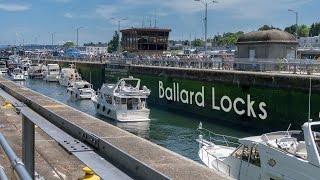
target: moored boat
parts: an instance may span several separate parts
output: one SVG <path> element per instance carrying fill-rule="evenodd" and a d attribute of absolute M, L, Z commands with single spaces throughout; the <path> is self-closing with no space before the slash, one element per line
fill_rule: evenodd
<path fill-rule="evenodd" d="M 319 179 L 320 175 L 320 122 L 310 122 L 303 123 L 302 131 L 294 130 L 281 131 L 268 133 L 258 136 L 249 137 L 238 139 L 239 145 L 238 147 L 234 147 L 236 138 L 213 133 L 208 130 L 204 129 L 200 123 L 198 129 L 201 133 L 197 140 L 199 143 L 199 152 L 198 154 L 203 163 L 213 170 L 221 172 L 230 177 L 236 179 L 244 180 L 251 179 L 275 180 L 292 179 L 300 180 L 303 179 Z"/>
<path fill-rule="evenodd" d="M 4 61 L 0 61 L 0 70 L 1 74 L 7 74 L 8 73 L 8 69 L 6 65 L 6 62 Z"/>
<path fill-rule="evenodd" d="M 82 80 L 81 76 L 78 72 L 76 68 L 75 68 L 73 64 L 70 64 L 68 68 L 62 68 L 58 77 L 59 84 L 63 86 L 72 86 L 76 81 L 80 81 Z"/>
<path fill-rule="evenodd" d="M 30 79 L 43 79 L 45 74 L 46 74 L 47 68 L 45 65 L 41 64 L 31 64 L 28 70 L 28 74 Z"/>
<path fill-rule="evenodd" d="M 149 117 L 150 111 L 147 107 L 146 100 L 149 95 L 151 91 L 144 85 L 140 90 L 140 79 L 134 78 L 131 76 L 128 78 L 123 78 L 119 80 L 116 84 L 103 84 L 100 90 L 98 90 L 96 95 L 91 98 L 94 104 L 97 113 L 113 119 L 119 121 L 127 122 L 142 121 L 146 121 L 150 120 Z"/>
<path fill-rule="evenodd" d="M 44 80 L 50 82 L 57 82 L 58 80 L 57 78 L 59 74 L 60 70 L 59 65 L 57 64 L 49 64 L 48 63 L 46 72 L 43 79 Z"/>
<path fill-rule="evenodd" d="M 95 93 L 94 89 L 93 91 L 93 85 L 86 81 L 75 81 L 73 85 L 68 87 L 67 90 L 68 93 L 73 97 L 79 99 L 90 99 Z"/>
<path fill-rule="evenodd" d="M 18 68 L 15 68 L 11 74 L 13 82 L 14 81 L 22 81 L 26 80 L 26 77 L 23 72 L 22 69 Z"/>

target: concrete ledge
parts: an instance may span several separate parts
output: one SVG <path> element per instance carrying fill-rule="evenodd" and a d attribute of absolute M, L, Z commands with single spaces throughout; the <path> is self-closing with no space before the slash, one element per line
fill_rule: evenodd
<path fill-rule="evenodd" d="M 76 138 L 84 140 L 83 133 L 91 132 L 95 136 L 100 137 L 96 147 L 96 152 L 100 154 L 108 160 L 109 160 L 132 176 L 139 179 L 211 179 L 224 179 L 227 178 L 214 172 L 205 166 L 184 157 L 155 144 L 102 121 L 61 103 L 47 97 L 3 78 L 0 78 L 0 86 L 8 93 L 26 104 L 35 111 L 51 121 L 53 123 Z M 82 128 L 87 130 L 83 132 Z"/>
<path fill-rule="evenodd" d="M 266 72 L 252 72 L 246 71 L 224 70 L 203 69 L 187 68 L 164 67 L 158 66 L 153 66 L 131 65 L 129 68 L 129 73 L 137 73 L 149 75 L 154 76 L 159 76 L 183 79 L 211 82 L 221 82 L 226 84 L 230 84 L 239 86 L 246 85 L 252 87 L 256 86 L 266 88 L 264 87 L 273 88 L 283 88 L 300 90 L 307 91 L 309 90 L 309 79 L 312 78 L 312 90 L 320 92 L 320 75 L 311 75 L 289 74 L 282 74 L 274 72 L 270 73 Z"/>

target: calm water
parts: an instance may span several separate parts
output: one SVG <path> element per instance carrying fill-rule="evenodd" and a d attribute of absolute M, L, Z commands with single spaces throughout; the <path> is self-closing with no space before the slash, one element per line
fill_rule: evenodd
<path fill-rule="evenodd" d="M 66 87 L 61 86 L 57 83 L 47 83 L 41 80 L 31 80 L 29 79 L 24 82 L 16 82 L 29 88 L 59 101 L 100 119 L 106 122 L 114 125 L 157 144 L 196 161 L 200 161 L 197 155 L 198 145 L 195 140 L 198 135 L 196 129 L 200 121 L 202 121 L 203 127 L 217 133 L 224 134 L 232 136 L 241 137 L 257 134 L 246 129 L 239 129 L 235 125 L 235 127 L 212 123 L 213 122 L 206 122 L 200 117 L 188 114 L 176 112 L 171 112 L 159 107 L 149 104 L 151 120 L 150 122 L 126 123 L 119 123 L 99 115 L 95 113 L 95 109 L 91 100 L 77 100 L 69 97 L 66 91 Z"/>

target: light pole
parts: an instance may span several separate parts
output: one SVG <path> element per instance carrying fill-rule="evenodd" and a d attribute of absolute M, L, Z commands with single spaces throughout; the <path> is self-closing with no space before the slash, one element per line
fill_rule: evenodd
<path fill-rule="evenodd" d="M 119 53 L 121 49 L 120 46 L 120 25 L 121 21 L 128 20 L 124 18 L 116 20 L 118 21 L 118 38 L 119 36 L 118 41 L 118 51 Z M 117 19 L 114 18 L 110 18 L 115 20 Z"/>
<path fill-rule="evenodd" d="M 54 40 L 54 34 L 58 33 L 56 32 L 49 32 L 51 35 L 52 48 L 53 50 Z"/>
<path fill-rule="evenodd" d="M 293 12 L 296 16 L 296 22 L 295 37 L 296 41 L 298 42 L 298 12 L 295 11 L 291 9 L 288 9 L 288 11 Z M 297 48 L 296 46 L 296 51 L 294 52 L 296 52 L 295 54 L 296 58 L 295 56 L 296 60 L 298 58 L 297 55 Z"/>
<path fill-rule="evenodd" d="M 78 27 L 76 28 L 77 34 L 77 46 L 78 48 L 78 43 L 79 37 L 78 39 L 79 35 L 79 29 L 85 28 L 83 27 Z"/>
<path fill-rule="evenodd" d="M 207 58 L 207 8 L 209 4 L 214 3 L 219 3 L 216 1 L 212 1 L 208 3 L 206 2 L 201 1 L 203 0 L 193 0 L 196 1 L 200 1 L 204 6 L 205 4 L 205 20 L 204 18 L 205 24 L 205 54 L 204 52 L 205 58 Z"/>

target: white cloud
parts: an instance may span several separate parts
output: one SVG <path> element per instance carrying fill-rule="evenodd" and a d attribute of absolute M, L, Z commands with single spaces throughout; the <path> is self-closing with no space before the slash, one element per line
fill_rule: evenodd
<path fill-rule="evenodd" d="M 13 4 L 0 3 L 0 10 L 11 11 L 23 11 L 28 10 L 32 7 L 29 5 Z"/>
<path fill-rule="evenodd" d="M 73 15 L 70 13 L 66 13 L 65 12 L 64 17 L 69 18 L 73 18 Z"/>
<path fill-rule="evenodd" d="M 64 14 L 64 17 L 71 19 L 80 19 L 78 18 L 87 19 L 96 18 L 96 15 L 85 14 L 81 14 L 81 15 L 73 13 L 67 12 Z"/>

